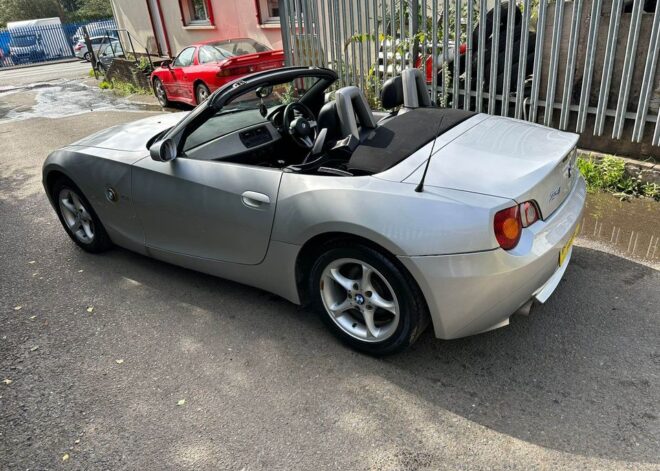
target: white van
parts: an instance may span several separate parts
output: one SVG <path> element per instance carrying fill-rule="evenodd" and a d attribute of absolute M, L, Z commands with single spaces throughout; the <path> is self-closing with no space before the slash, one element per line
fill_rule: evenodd
<path fill-rule="evenodd" d="M 64 32 L 60 19 L 56 17 L 12 22 L 7 23 L 7 29 L 10 35 L 9 52 L 14 64 L 43 61 L 71 55 L 71 47 Z"/>

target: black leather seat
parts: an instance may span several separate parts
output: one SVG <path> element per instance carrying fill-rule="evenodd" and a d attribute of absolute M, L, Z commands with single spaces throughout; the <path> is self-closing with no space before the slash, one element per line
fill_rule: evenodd
<path fill-rule="evenodd" d="M 388 79 L 383 85 L 380 95 L 382 105 L 385 109 L 392 110 L 389 116 L 382 119 L 379 123 L 383 123 L 395 116 L 409 111 L 413 109 L 431 107 L 432 103 L 426 85 L 423 73 L 420 69 L 407 69 L 402 72 L 402 75 Z"/>
<path fill-rule="evenodd" d="M 317 123 L 319 131 L 326 129 L 325 142 L 323 148 L 323 150 L 334 147 L 335 143 L 343 137 L 341 134 L 341 128 L 337 111 L 337 106 L 335 101 L 332 101 L 325 104 L 321 109 L 318 116 Z"/>
<path fill-rule="evenodd" d="M 397 76 L 387 80 L 383 85 L 380 92 L 380 96 L 381 104 L 384 109 L 391 110 L 403 106 L 404 102 L 402 76 Z"/>

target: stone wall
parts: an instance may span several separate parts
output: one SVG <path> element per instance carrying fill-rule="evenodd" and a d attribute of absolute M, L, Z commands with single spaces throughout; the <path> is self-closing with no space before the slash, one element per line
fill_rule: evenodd
<path fill-rule="evenodd" d="M 149 77 L 149 73 L 145 72 L 138 68 L 134 61 L 119 58 L 113 59 L 113 61 L 106 74 L 106 80 L 110 81 L 115 80 L 131 83 L 136 86 L 141 88 L 150 89 L 151 87 Z"/>

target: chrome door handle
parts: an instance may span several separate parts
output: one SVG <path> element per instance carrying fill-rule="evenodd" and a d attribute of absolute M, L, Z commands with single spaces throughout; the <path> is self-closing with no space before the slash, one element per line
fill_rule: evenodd
<path fill-rule="evenodd" d="M 242 193 L 242 200 L 245 205 L 251 208 L 255 208 L 259 209 L 266 205 L 270 204 L 270 199 L 267 195 L 260 193 L 252 191 L 246 191 Z"/>

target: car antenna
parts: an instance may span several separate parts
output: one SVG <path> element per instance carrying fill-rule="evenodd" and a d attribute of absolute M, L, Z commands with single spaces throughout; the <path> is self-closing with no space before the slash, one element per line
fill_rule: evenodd
<path fill-rule="evenodd" d="M 419 183 L 415 189 L 415 192 L 423 192 L 423 189 L 425 180 L 429 166 L 433 153 L 436 142 L 439 137 L 441 130 L 441 126 L 445 116 L 442 116 L 437 128 L 437 130 L 426 164 L 422 177 Z"/>

